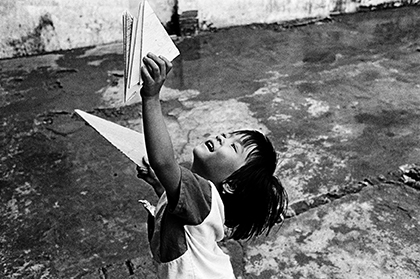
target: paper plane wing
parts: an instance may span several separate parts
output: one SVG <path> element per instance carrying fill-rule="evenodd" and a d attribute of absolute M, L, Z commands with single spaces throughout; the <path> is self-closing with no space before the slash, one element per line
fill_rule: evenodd
<path fill-rule="evenodd" d="M 146 151 L 144 138 L 143 134 L 133 130 L 85 112 L 76 108 L 75 112 L 79 115 L 98 132 L 112 144 L 123 153 L 137 165 L 144 166 L 143 161 L 143 157 L 147 155 Z"/>
<path fill-rule="evenodd" d="M 132 19 L 133 29 L 132 27 L 131 43 L 129 47 L 130 54 L 127 57 L 128 61 L 126 63 L 128 66 L 128 77 L 126 77 L 125 92 L 124 100 L 125 102 L 132 98 L 134 94 L 139 92 L 142 84 L 140 72 L 143 57 L 147 55 L 149 52 L 166 57 L 170 62 L 180 54 L 178 49 L 168 34 L 147 0 L 142 0 L 139 5 L 138 15 Z"/>

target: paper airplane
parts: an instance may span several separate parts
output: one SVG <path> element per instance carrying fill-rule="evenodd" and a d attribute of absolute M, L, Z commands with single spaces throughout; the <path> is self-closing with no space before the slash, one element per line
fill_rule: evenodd
<path fill-rule="evenodd" d="M 78 114 L 100 134 L 108 140 L 112 144 L 123 153 L 137 165 L 145 167 L 143 161 L 143 157 L 147 156 L 145 145 L 144 135 L 143 134 L 128 128 L 122 126 L 112 122 L 90 114 L 78 109 L 74 110 Z"/>
<path fill-rule="evenodd" d="M 140 72 L 143 58 L 147 53 L 151 52 L 157 55 L 161 55 L 171 61 L 179 55 L 179 51 L 168 34 L 153 10 L 147 0 L 140 0 L 137 17 L 132 16 L 127 10 L 123 15 L 123 41 L 124 63 L 124 102 L 126 102 L 134 96 L 138 92 L 140 92 L 142 82 Z"/>

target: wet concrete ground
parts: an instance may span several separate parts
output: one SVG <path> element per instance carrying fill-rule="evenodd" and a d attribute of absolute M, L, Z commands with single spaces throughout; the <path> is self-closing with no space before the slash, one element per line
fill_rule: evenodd
<path fill-rule="evenodd" d="M 413 165 L 398 169 L 403 165 L 420 163 L 420 32 L 420 7 L 398 9 L 340 16 L 311 25 L 287 28 L 278 25 L 250 26 L 225 29 L 177 41 L 182 55 L 174 61 L 174 69 L 163 90 L 163 107 L 179 161 L 188 164 L 193 146 L 209 135 L 234 129 L 255 128 L 268 133 L 279 153 L 279 166 L 276 173 L 283 181 L 289 193 L 291 206 L 284 227 L 274 229 L 270 236 L 247 242 L 225 241 L 222 245 L 231 256 L 238 278 L 420 278 L 420 201 L 419 170 Z M 156 201 L 150 188 L 136 178 L 134 165 L 72 112 L 78 108 L 136 130 L 141 130 L 141 111 L 138 102 L 122 104 L 122 46 L 117 44 L 0 61 L 0 145 L 0 215 L 0 278 L 155 278 L 146 240 L 146 214 L 136 200 L 145 198 Z"/>

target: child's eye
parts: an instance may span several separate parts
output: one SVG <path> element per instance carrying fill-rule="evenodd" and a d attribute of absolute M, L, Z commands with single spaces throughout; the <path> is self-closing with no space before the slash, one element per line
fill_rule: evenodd
<path fill-rule="evenodd" d="M 221 136 L 224 136 L 222 137 L 227 138 L 226 134 L 224 133 L 222 133 Z"/>

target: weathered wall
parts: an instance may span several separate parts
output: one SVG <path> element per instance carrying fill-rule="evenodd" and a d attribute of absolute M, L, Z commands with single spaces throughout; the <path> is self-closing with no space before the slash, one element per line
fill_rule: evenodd
<path fill-rule="evenodd" d="M 104 44 L 121 40 L 121 14 L 126 9 L 135 14 L 139 0 L 0 0 L 0 58 L 29 55 L 58 50 Z M 194 24 L 193 29 L 212 27 L 216 28 L 255 23 L 269 23 L 307 18 L 325 17 L 333 13 L 345 13 L 354 12 L 363 7 L 369 7 L 381 5 L 398 5 L 419 3 L 420 0 L 148 0 L 162 22 L 167 25 L 170 21 L 177 2 L 178 4 L 178 14 L 188 11 L 197 11 L 197 16 L 193 12 Z"/>
<path fill-rule="evenodd" d="M 179 13 L 191 10 L 198 10 L 198 20 L 202 29 L 209 26 L 217 28 L 255 23 L 269 23 L 308 18 L 326 17 L 334 13 L 349 13 L 358 11 L 361 8 L 367 8 L 384 5 L 397 7 L 402 5 L 418 3 L 420 0 L 228 0 L 179 0 Z"/>
<path fill-rule="evenodd" d="M 0 58 L 29 55 L 63 49 L 67 49 L 102 44 L 118 41 L 122 39 L 121 26 L 121 14 L 125 9 L 135 14 L 138 0 L 17 0 L 0 0 Z M 151 4 L 163 23 L 170 21 L 175 0 L 150 0 Z"/>
<path fill-rule="evenodd" d="M 228 1 L 222 0 L 179 0 L 179 10 L 181 14 L 184 11 L 197 9 L 199 12 L 199 21 L 208 24 L 212 24 L 213 27 L 225 27 L 235 25 L 240 25 L 254 23 L 270 23 L 280 21 L 292 20 L 298 18 L 321 16 L 327 16 L 333 7 L 333 3 L 337 0 L 248 0 L 232 0 Z"/>

